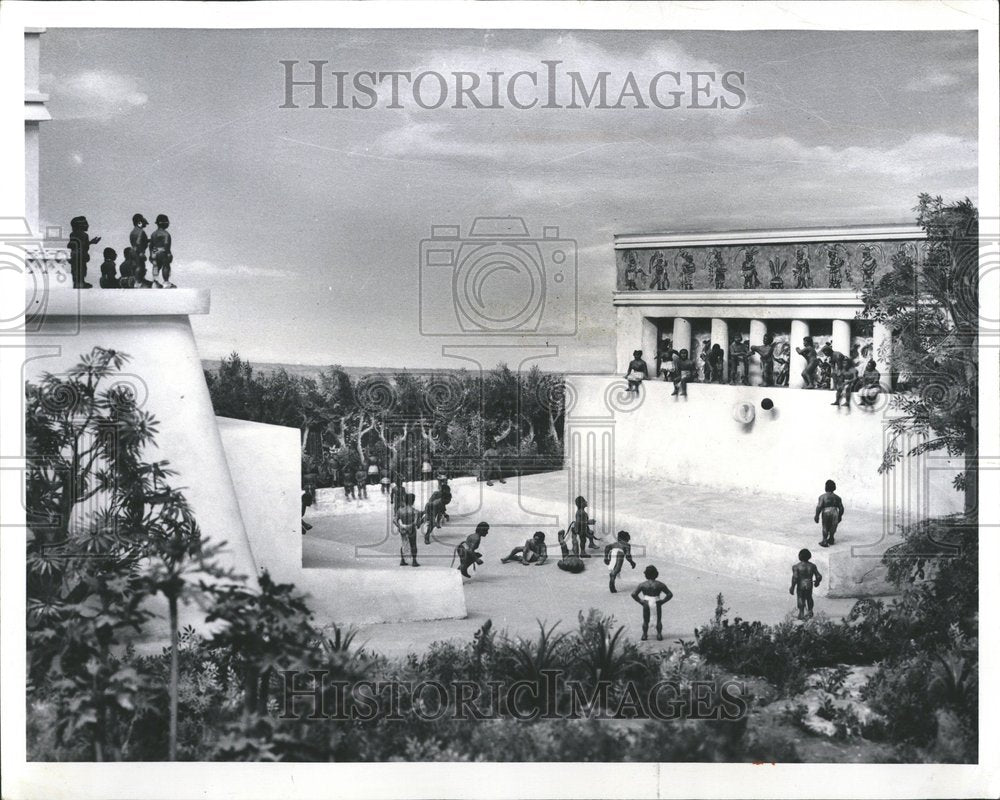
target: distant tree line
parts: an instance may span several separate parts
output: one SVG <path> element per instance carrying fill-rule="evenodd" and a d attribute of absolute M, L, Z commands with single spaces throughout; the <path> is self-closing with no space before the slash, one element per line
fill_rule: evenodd
<path fill-rule="evenodd" d="M 533 472 L 562 467 L 565 392 L 563 375 L 543 372 L 536 366 L 521 374 L 501 363 L 489 371 L 409 371 L 353 377 L 338 364 L 323 369 L 317 378 L 291 375 L 286 370 L 258 371 L 235 351 L 221 362 L 216 370 L 204 372 L 216 415 L 299 428 L 304 474 L 311 474 L 319 486 L 335 485 L 341 472 L 374 462 L 384 471 L 389 470 L 411 480 L 419 475 L 424 460 L 452 476 L 478 474 L 483 451 L 492 446 L 498 450 L 504 472 Z"/>

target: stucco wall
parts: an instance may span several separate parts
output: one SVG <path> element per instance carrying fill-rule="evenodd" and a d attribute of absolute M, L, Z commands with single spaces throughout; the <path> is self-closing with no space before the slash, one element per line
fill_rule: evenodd
<path fill-rule="evenodd" d="M 687 399 L 670 396 L 674 385 L 660 381 L 644 382 L 638 402 L 622 394 L 626 382 L 615 376 L 567 376 L 574 402 L 566 423 L 613 429 L 614 475 L 716 487 L 721 491 L 776 494 L 814 504 L 827 478 L 836 480 L 839 492 L 848 503 L 894 515 L 888 520 L 898 522 L 933 513 L 948 513 L 961 510 L 962 497 L 950 484 L 961 465 L 935 455 L 906 459 L 883 476 L 877 472 L 885 446 L 884 421 L 888 412 L 884 395 L 874 412 L 854 406 L 850 412 L 830 406 L 835 394 L 829 391 L 690 384 Z M 733 407 L 744 400 L 753 404 L 757 416 L 748 426 L 734 420 Z M 775 408 L 767 413 L 759 407 L 764 396 L 772 398 Z"/>

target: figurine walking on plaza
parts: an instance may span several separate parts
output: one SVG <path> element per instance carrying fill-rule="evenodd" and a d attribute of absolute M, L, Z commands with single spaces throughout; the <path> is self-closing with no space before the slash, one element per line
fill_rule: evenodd
<path fill-rule="evenodd" d="M 643 351 L 637 350 L 633 352 L 633 359 L 629 363 L 625 377 L 628 384 L 626 392 L 633 392 L 638 393 L 640 384 L 644 380 L 648 379 L 648 368 L 642 357 Z"/>
<path fill-rule="evenodd" d="M 408 566 L 404 552 L 408 548 L 411 555 L 412 567 L 418 567 L 417 556 L 417 532 L 420 522 L 420 514 L 414 506 L 416 496 L 412 493 L 407 493 L 404 497 L 403 505 L 396 511 L 394 523 L 399 533 L 401 542 L 400 553 L 401 558 L 400 566 Z"/>
<path fill-rule="evenodd" d="M 87 264 L 90 260 L 89 247 L 100 242 L 101 236 L 90 238 L 88 234 L 89 224 L 85 216 L 76 216 L 71 221 L 71 232 L 67 246 L 70 252 L 71 275 L 74 288 L 79 289 L 92 288 L 92 284 L 86 282 Z"/>
<path fill-rule="evenodd" d="M 762 385 L 769 387 L 774 385 L 774 355 L 775 347 L 773 343 L 774 335 L 769 332 L 764 334 L 762 345 L 751 346 L 750 351 L 755 354 L 760 358 L 762 369 Z"/>
<path fill-rule="evenodd" d="M 818 524 L 822 523 L 822 539 L 819 544 L 825 548 L 834 544 L 834 537 L 840 522 L 844 514 L 844 508 L 842 500 L 836 493 L 836 483 L 832 480 L 827 480 L 824 487 L 825 491 L 818 499 L 814 517 L 814 521 Z"/>
<path fill-rule="evenodd" d="M 773 361 L 778 367 L 775 377 L 775 386 L 782 386 L 787 387 L 789 379 L 789 356 L 790 346 L 788 342 L 780 342 L 776 347 L 773 357 Z"/>
<path fill-rule="evenodd" d="M 467 536 L 465 540 L 457 545 L 452 558 L 452 567 L 457 557 L 459 561 L 459 571 L 464 578 L 472 578 L 468 571 L 470 566 L 483 565 L 482 555 L 479 551 L 482 539 L 488 534 L 490 526 L 483 520 L 477 526 L 474 532 Z"/>
<path fill-rule="evenodd" d="M 799 561 L 792 568 L 792 579 L 789 594 L 795 594 L 797 599 L 798 619 L 802 620 L 813 615 L 814 604 L 813 595 L 813 588 L 819 586 L 822 579 L 818 569 L 810 560 L 812 553 L 804 547 L 798 554 Z"/>
<path fill-rule="evenodd" d="M 168 232 L 169 220 L 166 214 L 159 214 L 156 219 L 157 230 L 153 232 L 149 240 L 150 253 L 153 266 L 153 284 L 159 288 L 177 288 L 174 284 L 170 282 L 171 264 L 173 259 L 171 234 Z"/>

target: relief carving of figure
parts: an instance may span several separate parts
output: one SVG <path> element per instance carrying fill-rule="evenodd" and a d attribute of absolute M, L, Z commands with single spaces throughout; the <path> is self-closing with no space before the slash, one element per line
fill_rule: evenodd
<path fill-rule="evenodd" d="M 713 280 L 715 289 L 726 289 L 726 280 L 727 268 L 723 257 L 722 252 L 719 248 L 713 248 L 712 252 L 708 259 L 706 267 Z"/>
<path fill-rule="evenodd" d="M 800 248 L 795 252 L 796 260 L 792 268 L 792 273 L 795 278 L 795 289 L 812 288 L 812 282 L 809 259 L 803 250 Z"/>
<path fill-rule="evenodd" d="M 828 247 L 827 252 L 828 262 L 827 267 L 829 288 L 841 288 L 844 276 L 843 271 L 846 263 L 844 258 L 840 255 L 837 244 Z"/>
<path fill-rule="evenodd" d="M 637 280 L 639 275 L 645 276 L 645 272 L 638 266 L 636 255 L 634 251 L 628 251 L 626 258 L 626 265 L 624 273 L 625 285 L 625 290 L 638 290 Z"/>
<path fill-rule="evenodd" d="M 675 259 L 680 258 L 682 263 L 677 268 L 681 279 L 680 284 L 680 288 L 684 290 L 689 290 L 693 289 L 693 283 L 692 279 L 696 271 L 696 267 L 693 255 L 683 248 Z"/>
<path fill-rule="evenodd" d="M 744 282 L 743 288 L 748 289 L 759 288 L 760 282 L 754 258 L 759 251 L 757 247 L 751 247 L 744 250 L 744 259 L 740 269 L 743 276 Z"/>
<path fill-rule="evenodd" d="M 875 281 L 875 273 L 878 267 L 878 262 L 873 253 L 873 249 L 878 249 L 881 255 L 881 249 L 878 245 L 863 245 L 861 248 L 862 259 L 860 265 L 862 276 L 862 283 L 865 288 L 870 288 L 874 287 Z"/>
<path fill-rule="evenodd" d="M 650 281 L 649 289 L 654 290 L 665 290 L 670 288 L 669 277 L 667 271 L 667 265 L 662 251 L 656 250 L 649 259 Z"/>

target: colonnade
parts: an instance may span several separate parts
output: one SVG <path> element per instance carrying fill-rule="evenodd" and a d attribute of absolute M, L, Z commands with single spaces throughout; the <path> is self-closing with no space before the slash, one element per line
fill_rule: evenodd
<path fill-rule="evenodd" d="M 794 348 L 801 347 L 803 339 L 822 323 L 824 328 L 829 324 L 831 332 L 831 345 L 835 351 L 847 354 L 851 353 L 852 341 L 851 321 L 847 319 L 815 320 L 793 318 L 786 321 L 749 319 L 749 346 L 762 345 L 766 332 L 780 329 L 789 331 L 790 356 L 789 373 L 789 388 L 802 388 L 803 384 L 801 373 L 805 367 L 805 360 Z M 873 326 L 872 355 L 881 374 L 881 382 L 884 389 L 889 391 L 891 383 L 889 356 L 891 348 L 891 333 L 885 325 L 875 322 Z M 695 359 L 698 355 L 693 348 L 691 319 L 675 316 L 672 320 L 672 339 L 674 350 L 686 349 Z M 725 354 L 724 374 L 728 375 L 730 337 L 730 320 L 725 318 L 711 318 L 710 341 L 712 345 L 719 344 Z M 658 335 L 659 327 L 654 319 L 644 317 L 642 329 L 642 351 L 654 357 L 659 347 Z"/>

